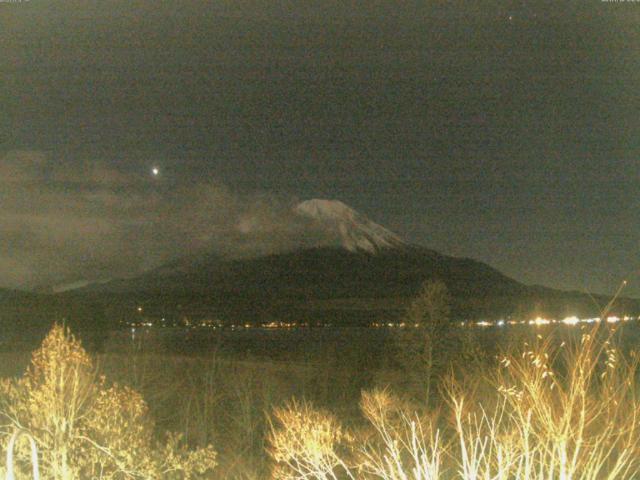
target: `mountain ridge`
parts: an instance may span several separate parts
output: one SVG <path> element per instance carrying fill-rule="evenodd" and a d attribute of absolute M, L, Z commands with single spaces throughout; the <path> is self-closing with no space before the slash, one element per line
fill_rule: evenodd
<path fill-rule="evenodd" d="M 373 222 L 341 202 L 314 199 L 294 206 L 294 212 L 310 222 L 310 228 L 324 228 L 326 244 L 254 256 L 231 257 L 214 251 L 185 255 L 135 277 L 118 279 L 52 295 L 59 312 L 72 316 L 78 311 L 99 311 L 106 324 L 114 317 L 134 322 L 140 317 L 138 306 L 144 305 L 144 316 L 159 318 L 217 318 L 225 321 L 258 323 L 276 320 L 366 325 L 381 320 L 387 321 L 399 318 L 425 281 L 436 279 L 444 281 L 452 295 L 452 316 L 463 319 L 551 316 L 596 315 L 593 297 L 577 292 L 567 292 L 546 287 L 525 285 L 483 262 L 469 258 L 446 255 L 428 248 L 403 242 L 396 234 Z M 622 298 L 618 305 L 622 312 L 640 312 L 640 302 Z M 599 301 L 606 303 L 607 296 L 598 296 Z"/>

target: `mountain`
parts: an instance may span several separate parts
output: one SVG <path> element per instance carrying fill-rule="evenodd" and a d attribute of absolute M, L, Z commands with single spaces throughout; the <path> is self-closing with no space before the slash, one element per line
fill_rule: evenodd
<path fill-rule="evenodd" d="M 122 305 L 125 311 L 113 315 L 130 316 L 137 305 L 144 304 L 145 315 L 160 317 L 217 318 L 232 321 L 300 320 L 351 324 L 398 318 L 425 280 L 438 278 L 446 283 L 453 297 L 452 312 L 458 318 L 496 318 L 508 316 L 554 315 L 594 315 L 597 311 L 591 298 L 585 294 L 524 285 L 482 262 L 442 254 L 427 248 L 403 242 L 398 236 L 339 201 L 315 199 L 303 202 L 293 208 L 294 215 L 308 223 L 308 228 L 320 232 L 324 243 L 313 247 L 303 245 L 299 248 L 266 255 L 236 257 L 210 252 L 185 256 L 134 278 L 118 280 L 65 293 L 66 298 L 103 303 L 113 312 L 114 305 Z M 625 311 L 637 311 L 637 301 L 625 300 L 620 304 Z"/>
<path fill-rule="evenodd" d="M 0 288 L 0 302 L 8 302 L 20 300 L 20 301 L 34 298 L 36 295 L 33 293 L 21 290 L 9 289 L 4 288 Z"/>

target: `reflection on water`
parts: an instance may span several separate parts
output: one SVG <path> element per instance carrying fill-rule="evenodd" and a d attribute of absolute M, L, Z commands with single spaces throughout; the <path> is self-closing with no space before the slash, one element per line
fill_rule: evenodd
<path fill-rule="evenodd" d="M 323 361 L 329 357 L 346 361 L 365 361 L 376 365 L 390 355 L 397 333 L 402 330 L 397 324 L 391 327 L 386 325 L 377 327 L 238 328 L 129 327 L 108 332 L 86 331 L 76 332 L 87 349 L 94 352 L 131 352 L 188 355 L 209 355 L 216 354 L 277 360 Z M 625 345 L 640 345 L 640 322 L 632 318 L 603 321 L 570 318 L 559 320 L 536 319 L 532 321 L 456 322 L 453 331 L 473 337 L 485 351 L 495 351 L 519 338 L 523 341 L 541 334 L 553 333 L 560 339 L 575 338 L 580 333 L 599 325 L 606 331 L 617 330 Z M 47 331 L 24 330 L 0 338 L 0 351 L 30 351 L 38 346 Z"/>

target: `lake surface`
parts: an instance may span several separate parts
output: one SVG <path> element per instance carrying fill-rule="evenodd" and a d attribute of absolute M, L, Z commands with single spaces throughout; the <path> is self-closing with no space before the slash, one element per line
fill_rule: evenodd
<path fill-rule="evenodd" d="M 379 363 L 394 347 L 400 328 L 346 327 L 263 328 L 221 328 L 137 327 L 116 330 L 109 332 L 82 332 L 78 335 L 88 351 L 109 352 L 148 352 L 164 354 L 193 355 L 217 355 L 258 358 L 286 361 L 293 359 L 308 362 L 326 361 Z M 591 329 L 593 325 L 512 325 L 481 327 L 454 327 L 456 332 L 463 332 L 477 342 L 480 347 L 488 351 L 496 350 L 516 338 L 533 339 L 538 335 L 546 336 L 552 332 L 560 338 L 574 338 Z M 25 330 L 0 339 L 0 349 L 6 351 L 19 351 L 32 350 L 38 346 L 45 332 L 32 332 Z M 601 324 L 603 332 L 615 329 L 625 345 L 630 348 L 640 347 L 640 323 L 636 320 L 618 325 Z"/>
<path fill-rule="evenodd" d="M 105 351 L 127 350 L 132 348 L 143 351 L 164 352 L 177 354 L 198 355 L 218 354 L 253 357 L 263 357 L 275 360 L 288 360 L 292 358 L 310 361 L 321 361 L 332 356 L 348 361 L 366 357 L 375 362 L 387 355 L 394 347 L 400 328 L 337 327 L 279 328 L 275 329 L 259 328 L 228 328 L 206 329 L 162 328 L 151 327 L 122 330 L 111 333 L 103 346 Z M 471 337 L 484 350 L 495 350 L 517 338 L 521 341 L 532 340 L 537 336 L 553 335 L 560 339 L 578 338 L 581 333 L 589 332 L 595 325 L 556 325 L 511 325 L 484 327 L 454 327 L 454 331 Z M 640 323 L 633 321 L 618 325 L 601 324 L 600 330 L 604 332 L 616 332 L 626 346 L 633 348 L 640 345 Z"/>

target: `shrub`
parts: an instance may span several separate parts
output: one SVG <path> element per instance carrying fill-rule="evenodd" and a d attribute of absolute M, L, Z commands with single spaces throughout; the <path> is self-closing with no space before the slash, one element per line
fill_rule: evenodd
<path fill-rule="evenodd" d="M 276 423 L 272 425 L 269 441 L 270 446 L 269 453 L 276 463 L 273 472 L 273 478 L 279 480 L 298 480 L 309 479 L 332 480 L 345 477 L 352 478 L 349 468 L 343 460 L 344 454 L 341 450 L 344 444 L 349 438 L 344 429 L 333 415 L 325 411 L 316 409 L 307 403 L 293 401 L 280 408 L 276 408 L 273 413 Z"/>
<path fill-rule="evenodd" d="M 55 324 L 39 349 L 33 353 L 30 365 L 22 378 L 0 380 L 0 413 L 2 424 L 1 446 L 5 451 L 10 434 L 17 429 L 28 431 L 38 446 L 42 478 L 61 480 L 93 478 L 197 478 L 204 475 L 216 465 L 216 453 L 211 446 L 191 451 L 182 444 L 180 436 L 170 435 L 165 443 L 158 442 L 154 435 L 154 424 L 144 400 L 137 392 L 127 387 L 109 383 L 103 376 L 98 375 L 92 360 L 76 338 L 64 327 Z M 17 470 L 28 471 L 28 451 L 21 445 L 17 453 Z"/>

